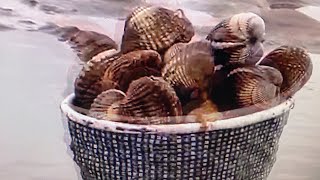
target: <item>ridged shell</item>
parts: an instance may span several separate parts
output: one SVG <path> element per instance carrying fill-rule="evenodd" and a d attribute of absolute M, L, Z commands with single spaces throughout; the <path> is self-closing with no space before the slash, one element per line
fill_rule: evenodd
<path fill-rule="evenodd" d="M 254 45 L 250 46 L 249 55 L 245 62 L 245 64 L 254 65 L 263 57 L 264 53 L 263 48 L 263 44 L 259 42 L 255 43 Z"/>
<path fill-rule="evenodd" d="M 206 38 L 208 40 L 212 42 L 212 45 L 215 50 L 215 54 L 216 64 L 220 64 L 224 65 L 230 63 L 246 63 L 247 60 L 249 60 L 249 64 L 252 60 L 252 56 L 261 56 L 261 50 L 263 55 L 262 47 L 261 49 L 261 43 L 264 37 L 265 31 L 265 25 L 263 19 L 257 15 L 253 13 L 241 13 L 235 15 L 228 19 L 224 20 L 217 25 L 213 29 Z"/>
<path fill-rule="evenodd" d="M 214 51 L 215 63 L 218 65 L 238 64 L 245 64 L 248 59 L 249 59 L 251 52 L 250 53 L 251 47 L 251 45 L 243 44 L 242 45 L 238 45 L 236 46 L 230 47 L 223 49 L 215 49 Z"/>
<path fill-rule="evenodd" d="M 311 59 L 308 53 L 305 49 L 299 47 L 289 46 L 281 46 L 268 54 L 259 64 L 273 67 L 279 70 L 283 77 L 283 82 L 281 88 L 281 95 L 285 98 L 292 96 L 299 90 L 303 87 L 306 82 L 310 79 L 312 72 L 313 67 Z"/>
<path fill-rule="evenodd" d="M 135 50 L 146 49 L 150 49 L 162 53 L 171 46 L 175 43 L 182 42 L 189 42 L 194 35 L 194 30 L 191 22 L 187 19 L 182 10 L 179 9 L 175 11 L 160 7 L 155 7 L 151 6 L 149 7 L 139 7 L 134 10 L 127 18 L 125 23 L 124 32 L 122 39 L 121 50 L 124 53 L 129 52 Z"/>
<path fill-rule="evenodd" d="M 146 117 L 154 117 L 154 116 L 158 117 L 173 116 L 182 115 L 182 111 L 180 102 L 173 88 L 165 81 L 160 77 L 156 77 L 150 76 L 152 77 L 143 77 L 139 79 L 134 81 L 131 83 L 127 92 L 127 97 L 120 105 L 119 111 L 128 116 Z"/>
<path fill-rule="evenodd" d="M 121 54 L 118 53 L 111 56 L 103 57 L 98 57 L 94 58 L 86 63 L 83 67 L 75 81 L 74 85 L 75 89 L 75 99 L 73 103 L 77 106 L 84 108 L 89 109 L 94 99 L 102 92 L 109 89 L 118 88 L 117 84 L 111 81 L 103 81 L 103 77 L 106 70 L 110 65 L 111 63 L 119 58 L 120 58 Z"/>
<path fill-rule="evenodd" d="M 155 77 L 151 76 L 149 77 L 143 77 L 139 79 L 132 82 L 129 87 L 125 97 L 120 93 L 112 91 L 113 92 L 108 91 L 97 98 L 92 105 L 92 109 L 90 110 L 90 114 L 96 117 L 101 117 L 107 119 L 108 115 L 115 115 L 126 116 L 123 118 L 119 118 L 124 122 L 140 124 L 150 124 L 157 123 L 155 124 L 167 123 L 169 116 L 178 116 L 182 115 L 182 110 L 180 102 L 173 89 L 169 84 L 160 77 Z M 152 122 L 148 122 L 148 117 L 164 117 Z M 111 93 L 115 94 L 114 98 L 110 97 Z M 107 97 L 107 100 L 102 99 Z"/>
<path fill-rule="evenodd" d="M 195 95 L 194 92 L 199 90 L 202 91 L 206 89 L 208 85 L 209 78 L 214 72 L 214 62 L 212 54 L 212 50 L 209 42 L 205 41 L 200 41 L 189 44 L 178 44 L 173 46 L 166 52 L 164 61 L 165 65 L 162 71 L 162 76 L 170 85 L 174 87 L 180 99 L 184 103 L 189 100 L 191 94 Z"/>
<path fill-rule="evenodd" d="M 151 50 L 143 50 L 139 51 L 134 51 L 123 55 L 117 54 L 109 58 L 104 59 L 94 59 L 88 62 L 84 67 L 77 78 L 75 82 L 75 96 L 76 94 L 75 103 L 78 106 L 85 108 L 89 108 L 94 99 L 102 92 L 109 89 L 119 89 L 125 92 L 132 80 L 138 79 L 138 78 L 151 75 L 160 76 L 161 72 L 162 61 L 159 54 L 155 51 Z"/>
<path fill-rule="evenodd" d="M 212 100 L 217 103 L 220 111 L 241 108 L 264 103 L 279 103 L 280 87 L 283 81 L 281 73 L 276 69 L 271 67 L 265 66 L 242 66 L 232 69 L 222 83 L 217 89 Z"/>
<path fill-rule="evenodd" d="M 263 19 L 259 16 L 253 13 L 249 12 L 250 13 L 243 13 L 237 14 L 229 18 L 224 20 L 214 27 L 213 29 L 206 38 L 208 40 L 218 42 L 234 42 L 232 43 L 247 41 L 252 43 L 263 40 L 265 33 L 265 24 Z"/>
<path fill-rule="evenodd" d="M 115 41 L 106 35 L 91 31 L 85 31 L 73 26 L 61 27 L 54 24 L 50 24 L 46 26 L 41 28 L 40 31 L 43 31 L 52 34 L 57 35 L 60 41 L 64 41 L 71 45 L 71 47 L 77 54 L 81 61 L 86 62 L 90 60 L 95 56 L 100 53 L 112 49 L 117 50 L 118 46 L 115 42 Z"/>
<path fill-rule="evenodd" d="M 186 43 L 177 43 L 175 44 L 168 49 L 165 53 L 163 59 L 165 64 L 170 62 L 171 60 L 175 58 L 175 57 L 179 52 L 180 54 L 182 50 L 186 45 Z"/>
<path fill-rule="evenodd" d="M 123 55 L 117 60 L 110 64 L 110 65 L 106 70 L 103 79 L 105 80 L 109 80 L 116 83 L 119 89 L 125 92 L 127 91 L 129 85 L 132 81 L 144 76 L 161 76 L 162 61 L 160 55 L 156 51 L 150 50 L 141 50 L 137 51 L 133 51 Z"/>
<path fill-rule="evenodd" d="M 117 46 L 116 44 L 112 39 L 105 35 L 100 34 L 92 31 L 85 31 L 79 30 L 78 32 L 71 36 L 68 40 L 68 42 L 72 44 L 72 48 L 76 50 L 78 55 L 81 60 L 85 62 L 90 60 L 92 58 L 98 54 L 107 50 L 113 49 L 117 50 Z"/>
<path fill-rule="evenodd" d="M 109 109 L 112 105 L 114 105 L 118 102 L 122 100 L 126 97 L 125 93 L 119 90 L 114 89 L 110 89 L 108 90 L 103 92 L 97 96 L 92 104 L 88 114 L 90 116 L 99 119 L 108 119 Z"/>

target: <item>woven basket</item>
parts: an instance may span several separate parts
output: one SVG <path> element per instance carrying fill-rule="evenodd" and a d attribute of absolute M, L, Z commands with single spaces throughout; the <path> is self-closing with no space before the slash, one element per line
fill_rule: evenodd
<path fill-rule="evenodd" d="M 207 131 L 202 131 L 201 124 L 197 123 L 169 125 L 136 125 L 106 121 L 100 121 L 76 112 L 71 103 L 75 95 L 70 95 L 61 104 L 62 111 L 67 118 L 71 140 L 70 146 L 74 156 L 74 160 L 80 168 L 82 178 L 86 180 L 107 179 L 113 180 L 120 179 L 178 179 L 185 180 L 189 179 L 218 180 L 261 180 L 267 178 L 275 161 L 280 136 L 288 118 L 289 112 L 295 102 L 290 99 L 273 108 L 248 115 L 208 123 Z"/>

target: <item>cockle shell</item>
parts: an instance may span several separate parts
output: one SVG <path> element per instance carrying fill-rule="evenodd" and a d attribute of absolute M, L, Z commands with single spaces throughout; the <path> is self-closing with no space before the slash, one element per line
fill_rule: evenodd
<path fill-rule="evenodd" d="M 254 43 L 256 44 L 248 44 L 225 49 L 215 49 L 213 50 L 215 59 L 215 62 L 217 65 L 242 64 L 254 65 L 255 64 L 262 58 L 264 53 L 263 48 L 263 44 L 259 42 Z"/>
<path fill-rule="evenodd" d="M 262 43 L 258 42 L 253 45 L 248 47 L 250 48 L 249 52 L 249 55 L 245 61 L 245 64 L 252 65 L 256 64 L 263 56 L 264 54 L 264 50 L 263 50 L 264 48 Z"/>
<path fill-rule="evenodd" d="M 263 19 L 259 16 L 253 13 L 249 12 L 250 13 L 243 13 L 237 14 L 229 18 L 224 20 L 214 27 L 213 29 L 206 38 L 208 40 L 218 42 L 234 43 L 239 42 L 251 42 L 252 44 L 256 42 L 260 42 L 264 39 L 265 31 L 265 24 Z"/>
<path fill-rule="evenodd" d="M 233 16 L 229 18 L 224 20 L 217 25 L 213 29 L 206 38 L 208 40 L 212 42 L 212 45 L 215 50 L 215 58 L 217 62 L 216 64 L 220 64 L 224 65 L 230 63 L 244 63 L 254 55 L 262 56 L 263 52 L 256 54 L 257 50 L 259 50 L 262 42 L 264 38 L 265 30 L 265 25 L 263 19 L 257 15 L 253 13 L 241 13 Z"/>
<path fill-rule="evenodd" d="M 161 76 L 161 70 L 163 63 L 160 56 L 156 51 L 150 50 L 139 50 L 137 51 L 133 51 L 123 55 L 118 59 L 110 64 L 110 65 L 105 71 L 103 79 L 105 80 L 109 80 L 116 83 L 118 85 L 118 89 L 122 90 L 122 91 L 126 92 L 129 85 L 132 81 L 144 76 Z"/>
<path fill-rule="evenodd" d="M 71 47 L 77 54 L 81 61 L 86 62 L 92 59 L 96 55 L 105 51 L 112 50 L 116 50 L 118 49 L 118 45 L 111 38 L 106 35 L 91 31 L 82 30 L 77 27 L 71 26 L 61 27 L 57 25 L 53 24 L 49 24 L 39 29 L 41 31 L 56 35 L 60 41 L 63 41 L 68 43 Z"/>
<path fill-rule="evenodd" d="M 179 100 L 175 93 L 174 89 L 164 80 L 160 77 L 153 77 L 155 76 L 146 77 L 146 76 L 135 80 L 131 83 L 125 96 L 125 98 L 122 93 L 116 92 L 116 98 L 110 98 L 110 94 L 115 92 L 111 92 L 103 93 L 97 97 L 91 107 L 90 114 L 96 117 L 106 117 L 106 115 L 100 115 L 100 113 L 109 114 L 111 118 L 113 115 L 119 115 L 127 118 L 120 118 L 124 122 L 144 124 L 149 124 L 153 122 L 144 121 L 139 118 L 152 117 L 163 117 L 178 116 L 182 115 L 182 108 Z M 165 123 L 160 120 L 155 123 Z M 108 94 L 106 99 L 103 98 L 107 95 L 104 94 Z"/>
<path fill-rule="evenodd" d="M 283 82 L 281 86 L 281 95 L 285 98 L 292 96 L 299 90 L 303 87 L 306 82 L 310 79 L 312 72 L 313 67 L 311 59 L 306 50 L 302 48 L 293 46 L 282 46 L 277 48 L 269 53 L 259 64 L 273 67 L 279 70 L 283 77 Z"/>
<path fill-rule="evenodd" d="M 134 50 L 147 49 L 155 50 L 161 54 L 167 49 L 175 43 L 182 42 L 189 42 L 194 35 L 194 31 L 193 27 L 191 23 L 186 17 L 181 9 L 174 11 L 165 8 L 159 7 L 150 6 L 148 7 L 139 7 L 134 10 L 127 18 L 125 23 L 124 32 L 122 39 L 121 50 L 124 53 L 126 53 Z"/>
<path fill-rule="evenodd" d="M 178 44 L 174 45 L 165 53 L 164 57 L 164 62 L 165 64 L 162 70 L 162 77 L 172 86 L 173 86 L 183 104 L 188 101 L 195 96 L 195 98 L 200 95 L 198 91 L 203 91 L 207 88 L 209 79 L 214 72 L 214 60 L 212 54 L 212 50 L 209 42 L 205 41 L 200 41 L 189 44 Z"/>
<path fill-rule="evenodd" d="M 90 116 L 99 119 L 108 119 L 108 115 L 109 113 L 108 111 L 112 105 L 116 105 L 116 103 L 122 100 L 126 97 L 125 93 L 119 90 L 115 89 L 110 89 L 108 90 L 103 92 L 97 96 L 92 104 L 88 114 Z"/>
<path fill-rule="evenodd" d="M 67 42 L 71 44 L 72 48 L 76 50 L 79 57 L 82 61 L 86 62 L 88 61 L 98 54 L 105 51 L 110 50 L 112 49 L 117 50 L 117 45 L 111 38 L 106 35 L 100 34 L 96 32 L 91 31 L 87 31 L 79 30 L 77 32 L 72 35 L 68 36 Z"/>
<path fill-rule="evenodd" d="M 213 47 L 215 62 L 218 65 L 240 64 L 251 64 L 251 65 L 255 64 L 260 60 L 263 55 L 263 47 L 262 43 L 258 42 L 254 44 L 246 44 L 238 45 L 233 47 L 229 47 L 225 49 L 215 49 L 215 47 Z"/>
<path fill-rule="evenodd" d="M 161 74 L 162 61 L 159 54 L 155 51 L 151 50 L 141 50 L 139 51 L 134 51 L 123 55 L 117 54 L 109 58 L 103 59 L 94 59 L 90 61 L 85 65 L 80 74 L 76 79 L 75 84 L 76 104 L 84 108 L 89 108 L 94 99 L 102 92 L 109 89 L 117 89 L 121 90 L 125 92 L 132 80 L 138 79 L 138 78 L 151 75 L 160 76 Z"/>
<path fill-rule="evenodd" d="M 120 58 L 121 54 L 117 53 L 116 54 L 104 57 L 102 56 L 96 57 L 87 62 L 83 67 L 78 76 L 75 80 L 74 86 L 75 90 L 74 89 L 75 94 L 74 105 L 87 109 L 89 109 L 94 99 L 102 92 L 106 90 L 116 88 L 117 84 L 111 81 L 103 81 L 103 77 L 106 70 L 110 65 L 114 61 Z"/>
<path fill-rule="evenodd" d="M 279 103 L 280 88 L 283 80 L 280 72 L 276 69 L 271 67 L 265 66 L 250 66 L 242 66 L 231 69 L 227 76 L 224 80 L 213 92 L 213 101 L 217 103 L 220 111 L 241 108 L 250 106 L 258 104 L 269 103 Z"/>

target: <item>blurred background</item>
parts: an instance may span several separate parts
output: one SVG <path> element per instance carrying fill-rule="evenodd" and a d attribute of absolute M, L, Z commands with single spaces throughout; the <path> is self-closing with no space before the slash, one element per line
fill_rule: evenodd
<path fill-rule="evenodd" d="M 314 68 L 312 77 L 305 87 L 295 95 L 296 104 L 290 115 L 288 123 L 284 130 L 281 139 L 277 161 L 270 175 L 270 180 L 320 180 L 320 146 L 318 142 L 320 135 L 320 123 L 318 119 L 320 115 L 320 58 L 320 0 L 233 0 L 220 1 L 190 0 L 168 0 L 160 3 L 156 0 L 9 0 L 0 0 L 0 79 L 2 83 L 0 97 L 0 148 L 0 179 L 21 180 L 35 180 L 39 179 L 54 180 L 69 180 L 78 179 L 78 170 L 73 161 L 73 156 L 68 148 L 69 138 L 65 120 L 61 114 L 59 107 L 62 100 L 73 91 L 73 82 L 81 67 L 78 57 L 67 44 L 59 41 L 57 37 L 42 30 L 48 25 L 73 26 L 106 34 L 119 44 L 122 35 L 124 18 L 136 6 L 148 4 L 155 4 L 174 9 L 181 8 L 195 26 L 198 38 L 202 38 L 221 20 L 237 13 L 250 11 L 259 14 L 266 22 L 266 40 L 264 44 L 266 53 L 276 47 L 283 44 L 292 44 L 302 46 L 308 49 L 313 60 Z"/>

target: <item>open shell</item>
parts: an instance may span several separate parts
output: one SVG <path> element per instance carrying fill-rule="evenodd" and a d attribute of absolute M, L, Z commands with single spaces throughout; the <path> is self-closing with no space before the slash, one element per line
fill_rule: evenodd
<path fill-rule="evenodd" d="M 215 64 L 220 64 L 224 65 L 230 63 L 246 63 L 247 60 L 252 61 L 252 58 L 255 58 L 259 60 L 263 53 L 261 46 L 261 42 L 263 41 L 265 32 L 265 25 L 263 19 L 257 15 L 253 13 L 241 13 L 233 16 L 229 18 L 224 20 L 217 25 L 213 29 L 206 38 L 208 40 L 212 42 L 212 45 L 215 50 L 215 56 L 217 63 Z"/>
<path fill-rule="evenodd" d="M 64 41 L 68 43 L 71 47 L 77 54 L 81 61 L 86 62 L 92 59 L 92 58 L 100 53 L 110 50 L 116 51 L 119 48 L 115 41 L 106 35 L 91 31 L 82 30 L 78 28 L 73 26 L 69 26 L 61 27 L 55 24 L 49 23 L 49 24 L 39 29 L 40 31 L 49 33 L 57 36 L 60 41 Z"/>
<path fill-rule="evenodd" d="M 273 67 L 279 70 L 283 77 L 283 82 L 281 86 L 281 95 L 285 98 L 287 98 L 294 95 L 297 91 L 301 89 L 306 82 L 310 79 L 312 72 L 313 67 L 312 62 L 310 57 L 305 49 L 299 47 L 289 46 L 282 46 L 277 48 L 268 54 L 259 64 Z"/>
<path fill-rule="evenodd" d="M 227 76 L 220 85 L 213 90 L 213 101 L 217 103 L 220 111 L 246 107 L 258 104 L 269 103 L 279 103 L 280 99 L 280 87 L 283 81 L 281 73 L 276 69 L 271 67 L 265 66 L 241 66 L 233 69 L 229 72 Z"/>
<path fill-rule="evenodd" d="M 211 76 L 214 72 L 214 60 L 212 54 L 212 50 L 209 42 L 205 41 L 201 41 L 188 44 L 177 44 L 173 46 L 165 53 L 164 60 L 165 64 L 162 72 L 162 76 L 170 85 L 174 87 L 180 99 L 182 100 L 183 104 L 189 100 L 194 92 L 199 90 L 203 91 L 207 88 L 209 80 Z"/>
<path fill-rule="evenodd" d="M 194 30 L 191 22 L 187 19 L 182 10 L 179 9 L 175 11 L 170 10 L 165 8 L 159 7 L 149 6 L 151 7 L 139 7 L 134 10 L 127 18 L 125 24 L 123 38 L 122 36 L 121 52 L 126 53 L 135 50 L 145 49 L 149 49 L 157 51 L 160 53 L 162 53 L 171 46 L 175 43 L 182 42 L 189 42 L 194 35 Z"/>
<path fill-rule="evenodd" d="M 180 102 L 173 89 L 169 84 L 160 77 L 155 77 L 151 76 L 149 77 L 143 77 L 139 79 L 132 82 L 129 87 L 125 97 L 117 93 L 117 97 L 112 99 L 107 96 L 106 100 L 100 97 L 97 98 L 92 105 L 92 109 L 89 111 L 96 117 L 101 117 L 107 119 L 115 120 L 114 115 L 124 116 L 126 118 L 120 118 L 116 120 L 130 123 L 143 124 L 150 124 L 157 123 L 155 124 L 167 123 L 163 121 L 167 118 L 170 118 L 170 116 L 182 116 L 182 110 Z M 148 121 L 148 117 L 164 117 L 156 120 L 158 121 Z M 96 110 L 96 107 L 106 107 L 104 111 Z M 104 113 L 104 115 L 96 115 L 101 113 Z M 109 115 L 109 119 L 105 117 Z M 120 101 L 117 101 L 119 96 Z M 108 96 L 110 93 L 108 91 Z"/>
<path fill-rule="evenodd" d="M 75 96 L 76 94 L 75 103 L 76 105 L 85 108 L 89 108 L 93 101 L 100 93 L 109 89 L 117 89 L 121 90 L 125 92 L 132 80 L 138 79 L 138 78 L 151 75 L 160 76 L 161 74 L 162 61 L 159 54 L 155 51 L 151 50 L 142 50 L 140 51 L 135 51 L 125 54 L 117 54 L 108 58 L 101 58 L 94 59 L 88 62 L 84 67 L 77 78 L 75 82 Z"/>
<path fill-rule="evenodd" d="M 89 111 L 88 115 L 95 118 L 100 119 L 108 119 L 108 112 L 110 107 L 116 103 L 122 100 L 126 97 L 125 93 L 119 90 L 115 89 L 110 89 L 108 90 L 103 92 L 96 97 Z"/>
<path fill-rule="evenodd" d="M 243 13 L 237 14 L 229 18 L 222 21 L 217 25 L 216 25 L 206 38 L 208 40 L 218 42 L 231 42 L 235 43 L 238 42 L 244 42 L 249 41 L 247 42 L 255 43 L 256 41 L 260 41 L 264 39 L 265 31 L 265 24 L 263 19 L 259 16 L 253 13 L 249 12 L 250 13 Z"/>

